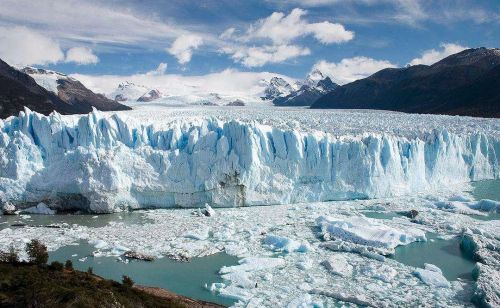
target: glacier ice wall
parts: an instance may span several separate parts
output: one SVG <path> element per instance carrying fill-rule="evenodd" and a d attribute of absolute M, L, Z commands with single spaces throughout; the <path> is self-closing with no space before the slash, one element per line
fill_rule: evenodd
<path fill-rule="evenodd" d="M 323 132 L 305 132 L 275 128 L 255 122 L 222 121 L 215 118 L 173 122 L 163 126 L 142 124 L 117 114 L 102 114 L 96 111 L 84 116 L 41 115 L 26 109 L 17 116 L 0 122 L 0 200 L 22 204 L 50 200 L 51 207 L 76 208 L 96 212 L 109 212 L 126 208 L 159 207 L 198 207 L 205 202 L 221 207 L 279 204 L 301 202 L 394 196 L 441 188 L 454 184 L 473 180 L 499 178 L 500 137 L 494 134 L 476 133 L 460 135 L 443 130 L 433 130 L 413 138 L 384 133 L 355 136 L 336 136 Z"/>

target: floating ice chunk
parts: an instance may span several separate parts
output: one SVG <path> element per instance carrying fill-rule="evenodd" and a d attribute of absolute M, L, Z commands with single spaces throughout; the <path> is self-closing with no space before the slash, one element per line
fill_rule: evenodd
<path fill-rule="evenodd" d="M 304 270 L 308 270 L 308 269 L 312 268 L 313 262 L 310 258 L 304 258 L 300 260 L 296 263 L 296 266 L 300 269 Z"/>
<path fill-rule="evenodd" d="M 204 215 L 210 217 L 215 216 L 216 213 L 214 209 L 207 203 L 205 205 Z"/>
<path fill-rule="evenodd" d="M 12 203 L 6 202 L 2 204 L 2 210 L 1 212 L 6 215 L 12 215 L 16 214 L 16 208 Z"/>
<path fill-rule="evenodd" d="M 234 285 L 239 287 L 248 289 L 255 288 L 256 283 L 252 280 L 248 277 L 250 277 L 250 273 L 242 271 L 238 271 L 222 275 L 221 277 L 225 280 L 231 281 L 231 285 Z"/>
<path fill-rule="evenodd" d="M 318 308 L 322 308 L 324 304 L 317 302 L 313 301 L 313 300 L 310 294 L 306 294 L 304 295 L 294 299 L 290 302 L 288 303 L 287 308 L 311 308 L 309 307 Z"/>
<path fill-rule="evenodd" d="M 95 240 L 88 242 L 92 245 L 97 249 L 105 249 L 109 247 L 108 243 L 106 241 L 100 240 Z"/>
<path fill-rule="evenodd" d="M 438 287 L 450 287 L 450 283 L 447 280 L 442 274 L 442 271 L 436 266 L 432 264 L 428 264 L 424 264 L 424 269 L 419 268 L 414 271 L 414 274 L 423 282 L 428 285 Z"/>
<path fill-rule="evenodd" d="M 248 257 L 240 260 L 239 263 L 240 265 L 226 267 L 226 266 L 222 267 L 219 272 L 220 274 L 224 274 L 241 271 L 248 272 L 258 271 L 278 267 L 284 265 L 284 260 L 280 258 L 254 257 Z"/>
<path fill-rule="evenodd" d="M 322 261 L 320 264 L 324 266 L 327 270 L 336 275 L 342 276 L 344 277 L 348 277 L 352 275 L 353 267 L 349 264 L 345 258 L 345 257 L 338 255 L 336 255 L 327 260 Z"/>
<path fill-rule="evenodd" d="M 210 234 L 210 228 L 202 226 L 195 230 L 193 230 L 185 234 L 185 237 L 188 238 L 196 240 L 205 240 L 209 238 Z"/>
<path fill-rule="evenodd" d="M 323 236 L 331 238 L 336 238 L 353 243 L 376 247 L 379 247 L 392 249 L 400 245 L 406 245 L 415 241 L 426 241 L 425 233 L 421 230 L 413 228 L 407 228 L 403 231 L 387 226 L 373 219 L 368 219 L 363 217 L 333 218 L 321 216 L 316 220 L 317 224 L 321 229 Z"/>
<path fill-rule="evenodd" d="M 500 202 L 499 202 L 492 200 L 487 199 L 483 199 L 479 201 L 478 202 L 469 204 L 469 208 L 485 212 L 495 212 L 500 213 Z"/>
<path fill-rule="evenodd" d="M 280 251 L 289 253 L 290 252 L 307 252 L 312 249 L 309 244 L 305 242 L 303 243 L 297 241 L 289 238 L 270 234 L 263 239 L 263 244 L 267 246 L 274 251 Z"/>
<path fill-rule="evenodd" d="M 45 215 L 53 215 L 57 212 L 56 211 L 49 208 L 45 203 L 41 202 L 36 205 L 36 206 L 25 209 L 20 212 L 25 213 L 32 214 Z"/>

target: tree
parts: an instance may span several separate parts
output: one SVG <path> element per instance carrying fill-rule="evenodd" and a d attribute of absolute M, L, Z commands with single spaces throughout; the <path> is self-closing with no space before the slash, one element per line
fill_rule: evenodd
<path fill-rule="evenodd" d="M 19 262 L 19 258 L 15 249 L 13 245 L 10 245 L 9 250 L 10 251 L 6 252 L 0 251 L 0 262 L 2 262 L 14 264 Z"/>
<path fill-rule="evenodd" d="M 38 240 L 37 239 L 33 239 L 28 243 L 26 245 L 26 251 L 28 255 L 29 262 L 32 263 L 39 265 L 43 265 L 47 263 L 48 259 L 49 256 L 47 251 L 47 247 Z"/>
<path fill-rule="evenodd" d="M 53 261 L 49 266 L 49 269 L 56 271 L 62 271 L 64 267 L 62 263 L 57 261 Z"/>
<path fill-rule="evenodd" d="M 65 269 L 68 270 L 72 271 L 73 269 L 73 265 L 71 260 L 66 260 L 65 265 Z"/>
<path fill-rule="evenodd" d="M 123 275 L 122 278 L 122 283 L 124 286 L 131 287 L 134 285 L 134 281 L 128 276 L 127 275 Z"/>
<path fill-rule="evenodd" d="M 88 267 L 87 272 L 88 274 L 93 275 L 93 268 L 92 267 Z"/>

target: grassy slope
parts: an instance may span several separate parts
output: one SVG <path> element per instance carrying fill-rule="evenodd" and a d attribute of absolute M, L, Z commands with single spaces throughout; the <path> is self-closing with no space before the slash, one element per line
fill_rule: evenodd
<path fill-rule="evenodd" d="M 13 265 L 0 262 L 0 307 L 190 307 L 194 306 L 203 307 L 201 303 L 197 305 L 178 298 L 171 299 L 152 295 L 138 289 L 125 286 L 115 281 L 102 279 L 101 277 L 78 271 L 59 271 L 34 265 L 21 264 Z"/>

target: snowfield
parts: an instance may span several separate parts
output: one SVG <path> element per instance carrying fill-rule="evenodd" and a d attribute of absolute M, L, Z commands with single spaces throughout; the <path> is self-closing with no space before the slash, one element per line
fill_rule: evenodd
<path fill-rule="evenodd" d="M 26 110 L 18 116 L 0 121 L 0 199 L 4 206 L 13 204 L 20 209 L 33 206 L 42 201 L 53 209 L 74 209 L 102 213 L 141 208 L 200 207 L 207 203 L 215 207 L 231 207 L 400 196 L 441 189 L 475 180 L 500 178 L 500 120 L 494 119 L 404 114 L 391 112 L 245 108 L 170 108 L 149 104 L 128 112 L 102 113 L 97 111 L 81 116 L 42 115 Z"/>

